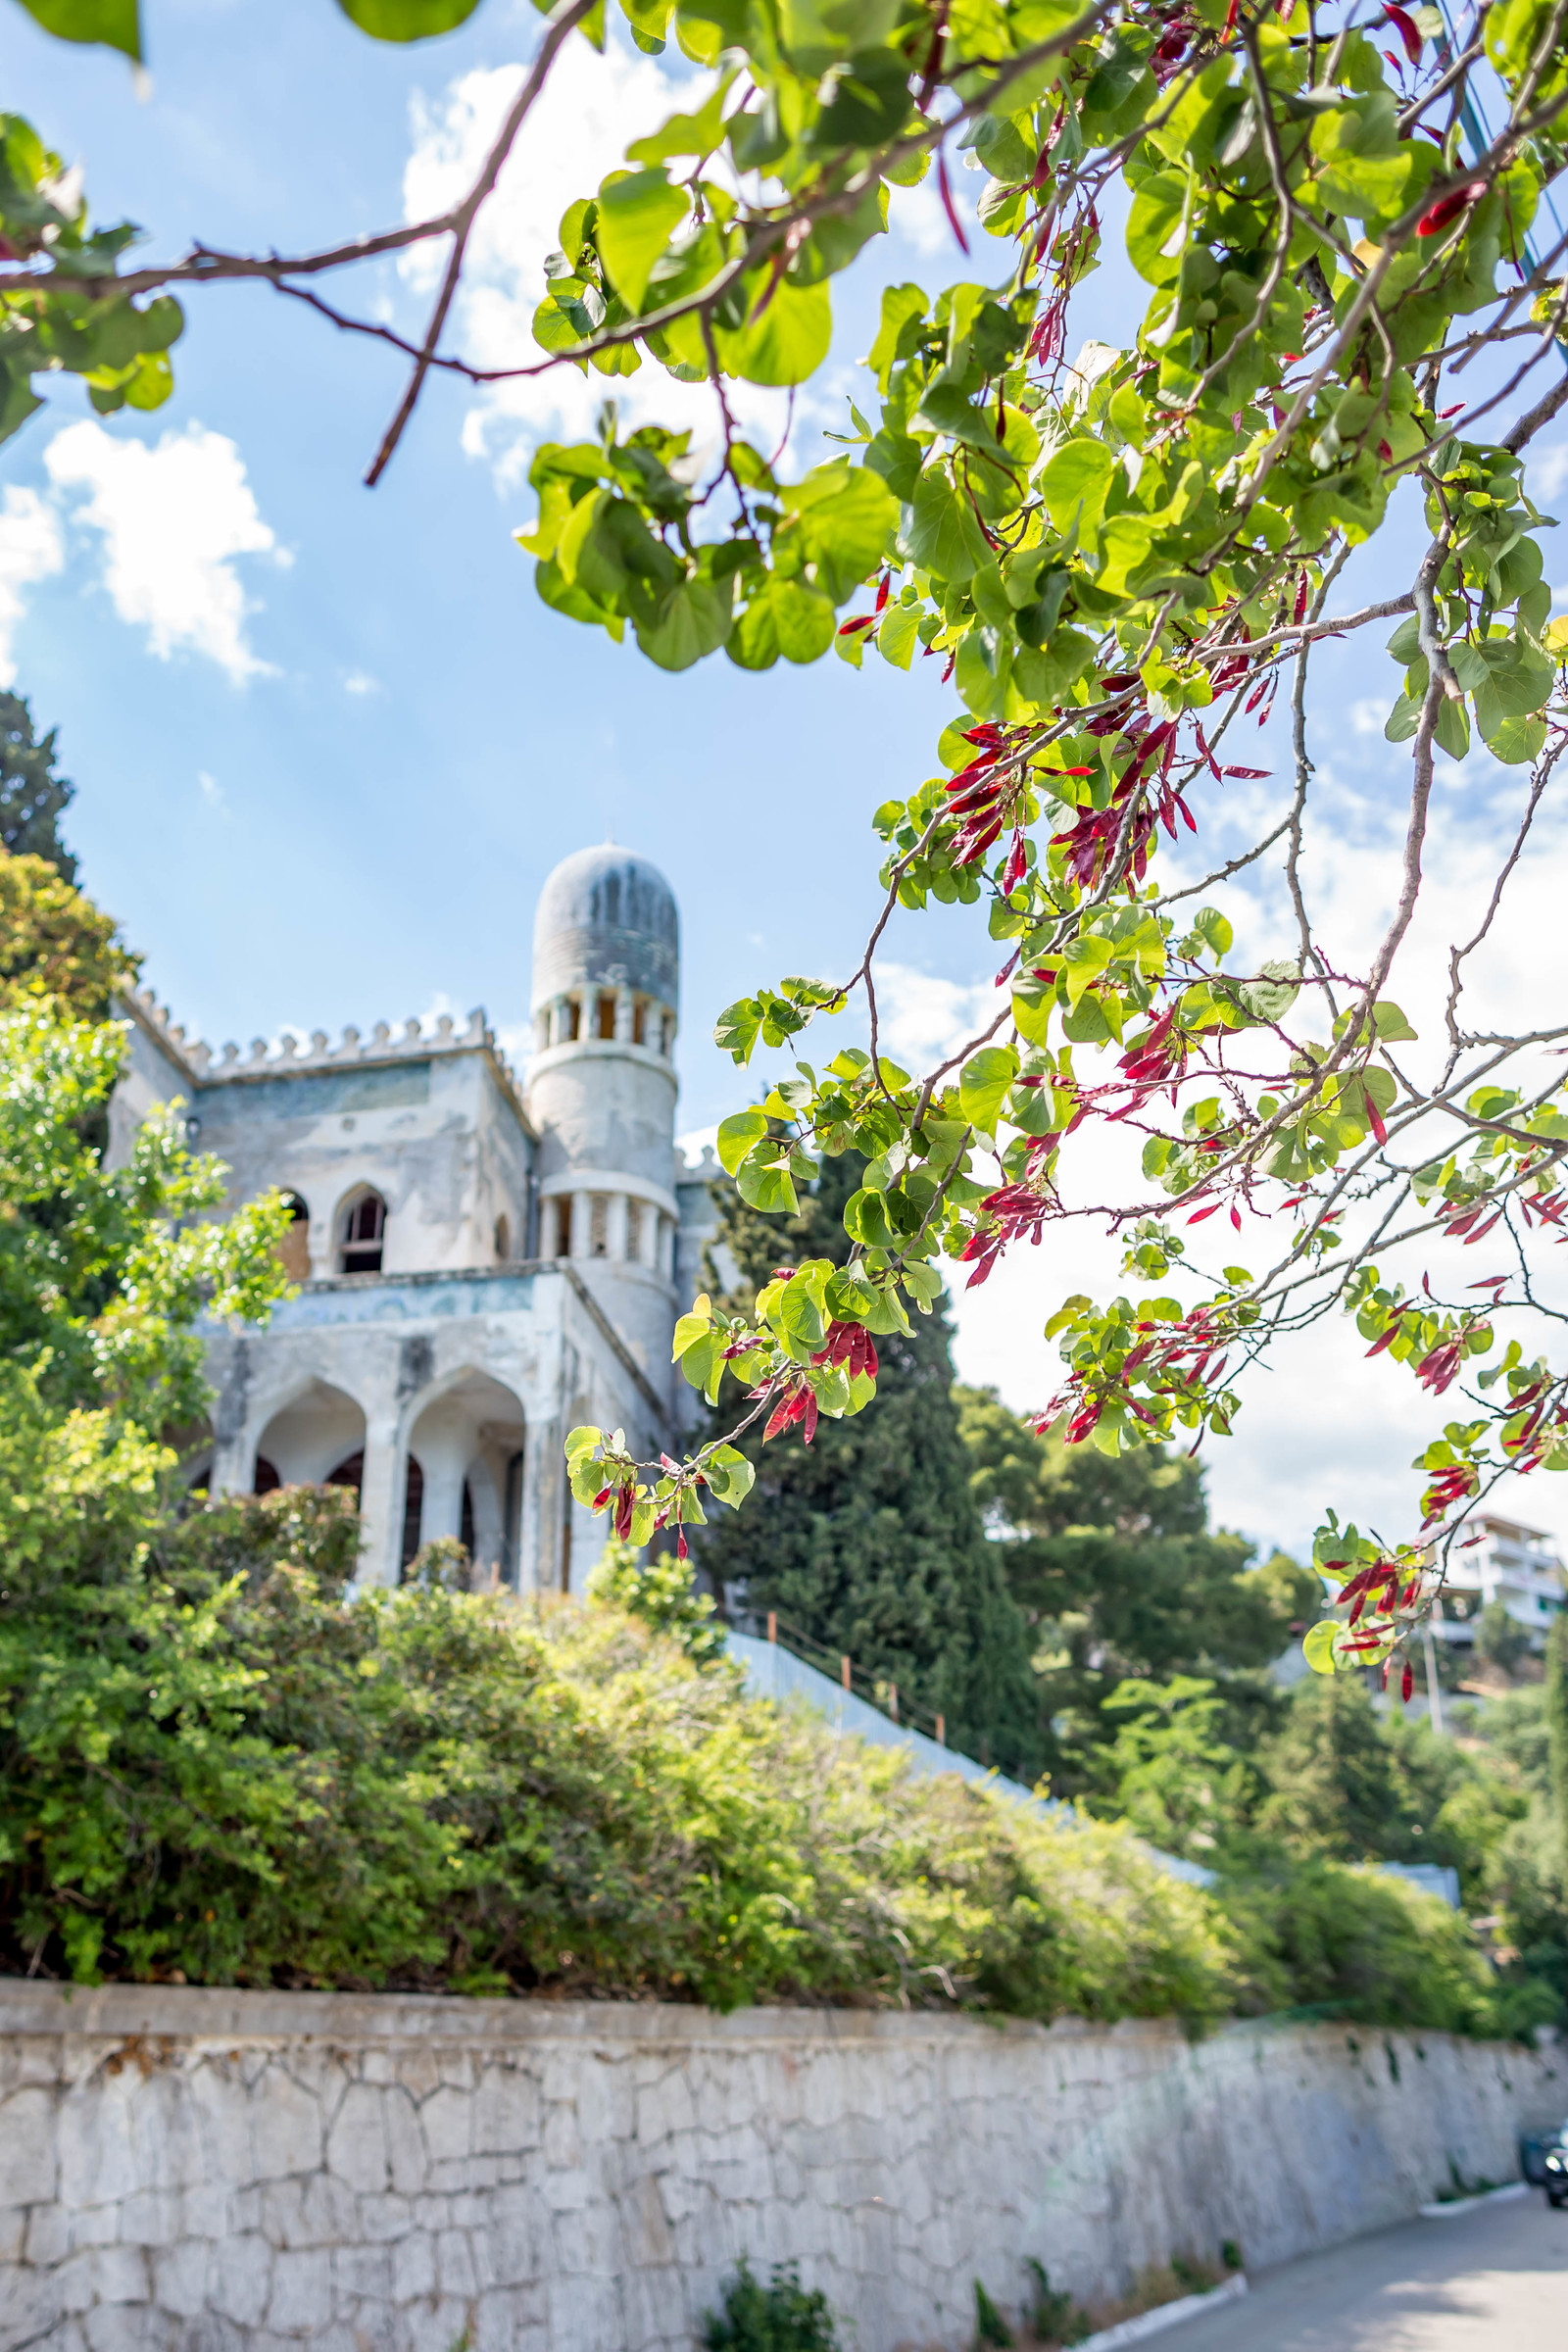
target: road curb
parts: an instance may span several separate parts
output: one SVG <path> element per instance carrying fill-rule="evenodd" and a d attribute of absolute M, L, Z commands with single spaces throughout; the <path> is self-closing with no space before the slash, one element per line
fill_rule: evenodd
<path fill-rule="evenodd" d="M 1246 2276 L 1239 2274 L 1207 2292 L 1192 2294 L 1146 2312 L 1083 2339 L 1075 2352 L 1118 2352 L 1118 2348 L 1136 2343 L 1170 2327 L 1246 2295 L 1249 2290 Z"/>
<path fill-rule="evenodd" d="M 1473 2195 L 1456 2199 L 1423 2204 L 1419 2209 L 1420 2217 L 1433 2220 L 1446 2220 L 1485 2206 L 1529 2195 L 1530 2184 L 1523 2180 Z"/>

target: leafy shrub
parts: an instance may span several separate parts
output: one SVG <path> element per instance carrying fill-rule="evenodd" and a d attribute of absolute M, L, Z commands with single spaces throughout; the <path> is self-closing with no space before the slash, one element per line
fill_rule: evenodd
<path fill-rule="evenodd" d="M 709 1664 L 724 1654 L 725 1641 L 711 1597 L 696 1589 L 691 1567 L 670 1553 L 648 1557 L 630 1544 L 611 1539 L 588 1578 L 587 1595 L 591 1603 L 619 1610 L 679 1642 L 696 1663 Z"/>
<path fill-rule="evenodd" d="M 728 1663 L 699 1672 L 680 1646 L 613 1609 L 517 1603 L 450 1590 L 444 1577 L 346 1600 L 356 1523 L 336 1491 L 287 1490 L 159 1523 L 150 1492 L 143 1537 L 84 1499 L 74 1526 L 60 1512 L 46 1568 L 15 1585 L 0 1609 L 0 1964 L 77 1976 L 312 1985 L 416 1985 L 696 1997 L 721 2010 L 759 1999 L 960 2004 L 1036 2017 L 1180 2013 L 1203 2021 L 1228 2004 L 1226 1953 L 1202 1897 L 1159 1873 L 1121 1830 L 1052 1825 L 955 1781 L 916 1780 L 898 1753 L 840 1740 L 810 1721 L 744 1697 Z"/>
<path fill-rule="evenodd" d="M 796 2263 L 775 2265 L 767 2287 L 760 2283 L 743 2257 L 736 2277 L 723 2291 L 723 2313 L 708 2315 L 703 2339 L 708 2352 L 838 2352 L 838 2337 L 826 2298 L 820 2291 L 802 2288 Z"/>
<path fill-rule="evenodd" d="M 1296 2008 L 1386 2027 L 1423 2028 L 1485 2035 L 1513 2030 L 1489 1964 L 1475 1944 L 1465 1920 L 1435 1895 L 1370 1869 L 1311 1861 L 1277 1877 L 1228 1883 L 1218 1896 L 1239 1935 L 1243 1971 L 1250 1983 L 1243 2004 L 1257 2013 Z"/>

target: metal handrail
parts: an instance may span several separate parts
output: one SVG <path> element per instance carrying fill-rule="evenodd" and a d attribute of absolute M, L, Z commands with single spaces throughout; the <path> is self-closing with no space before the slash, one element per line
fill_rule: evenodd
<path fill-rule="evenodd" d="M 743 1613 L 731 1620 L 738 1631 L 750 1632 L 783 1647 L 841 1684 L 842 1690 L 875 1707 L 897 1726 L 921 1732 L 940 1745 L 947 1745 L 946 1716 L 901 1696 L 897 1682 L 859 1666 L 849 1654 L 834 1651 L 802 1629 L 781 1618 L 776 1611 Z M 988 1768 L 1006 1769 L 1003 1760 L 985 1752 L 978 1760 Z M 1020 1777 L 1033 1778 L 1020 1766 Z M 990 1740 L 982 1740 L 982 1746 L 989 1751 Z"/>

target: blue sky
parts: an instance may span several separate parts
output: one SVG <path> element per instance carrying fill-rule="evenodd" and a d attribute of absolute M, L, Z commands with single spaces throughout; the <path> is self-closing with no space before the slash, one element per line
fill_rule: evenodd
<path fill-rule="evenodd" d="M 402 386 L 402 362 L 262 288 L 218 287 L 191 296 L 172 403 L 154 416 L 97 421 L 70 384 L 0 454 L 0 661 L 61 741 L 79 794 L 67 826 L 90 890 L 119 916 L 174 1014 L 213 1044 L 480 1004 L 520 1042 L 527 1018 L 532 906 L 554 861 L 609 830 L 663 866 L 684 909 L 682 1130 L 701 1131 L 744 1099 L 745 1081 L 708 1043 L 715 1011 L 745 988 L 785 971 L 849 971 L 876 903 L 870 810 L 931 771 L 935 737 L 951 709 L 933 674 L 823 663 L 751 677 L 716 658 L 676 678 L 542 607 L 511 533 L 531 518 L 527 453 L 544 434 L 581 431 L 606 384 L 569 375 L 513 402 L 434 382 L 382 486 L 360 483 Z M 489 0 L 462 32 L 408 50 L 366 42 L 325 0 L 147 0 L 151 91 L 138 97 L 122 60 L 51 42 L 5 0 L 9 98 L 85 176 L 96 218 L 138 220 L 156 256 L 187 242 L 298 252 L 432 208 L 457 181 L 540 36 L 525 0 Z M 1397 1513 L 1414 1490 L 1407 1459 L 1427 1427 L 1406 1382 L 1383 1364 L 1351 1377 L 1321 1336 L 1257 1385 L 1237 1441 L 1217 1449 L 1210 1481 L 1218 1514 L 1261 1540 L 1301 1543 L 1326 1499 Z M 646 61 L 622 45 L 602 65 L 579 42 L 478 236 L 458 340 L 488 365 L 534 357 L 526 332 L 556 217 L 658 119 L 680 61 Z M 1325 656 L 1318 685 L 1321 819 L 1309 842 L 1308 880 L 1347 958 L 1387 909 L 1405 770 L 1380 734 L 1397 681 L 1377 632 Z M 1054 1384 L 1039 1325 L 1064 1291 L 1115 1282 L 1115 1256 L 1076 1229 L 959 1304 L 959 1365 L 1027 1405 Z M 980 237 L 966 266 L 928 189 L 900 200 L 894 231 L 836 291 L 835 362 L 798 406 L 792 459 L 819 455 L 890 279 L 1002 275 L 1002 250 Z M 896 1048 L 949 1051 L 989 992 L 997 956 L 962 909 L 894 925 L 887 996 Z M 1446 775 L 1432 858 L 1434 950 L 1472 913 L 1521 782 L 1476 757 Z M 1500 1015 L 1561 965 L 1552 868 L 1566 844 L 1548 823 L 1487 978 Z M 1112 236 L 1076 308 L 1073 338 L 1128 336 L 1138 295 Z M 367 314 L 414 330 L 429 302 L 421 281 L 386 261 L 335 288 Z M 1414 513 L 1346 575 L 1346 607 L 1407 584 Z M 705 389 L 678 390 L 649 367 L 615 390 L 709 436 Z M 1243 844 L 1269 784 L 1205 809 L 1204 870 Z M 1245 942 L 1260 956 L 1283 944 L 1277 894 L 1266 880 L 1238 902 Z M 1568 485 L 1568 435 L 1556 433 L 1536 472 L 1547 504 Z M 1235 757 L 1284 770 L 1274 728 Z M 782 429 L 782 397 L 756 396 L 758 438 Z M 1540 1479 L 1517 1507 L 1556 1524 Z"/>

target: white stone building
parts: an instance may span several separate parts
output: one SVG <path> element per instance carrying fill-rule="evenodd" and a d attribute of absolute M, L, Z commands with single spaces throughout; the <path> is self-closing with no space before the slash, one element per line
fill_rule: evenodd
<path fill-rule="evenodd" d="M 1490 1512 L 1465 1521 L 1465 1533 L 1448 1556 L 1443 1592 L 1434 1615 L 1434 1634 L 1463 1648 L 1472 1645 L 1481 1609 L 1499 1601 L 1513 1621 L 1530 1632 L 1538 1648 L 1544 1645 L 1545 1633 L 1568 1597 L 1568 1580 L 1551 1537 Z M 1478 1540 L 1466 1544 L 1465 1535 Z"/>
<path fill-rule="evenodd" d="M 578 1422 L 622 1428 L 643 1457 L 675 1440 L 680 1398 L 669 1358 L 674 1318 L 696 1284 L 715 1164 L 689 1170 L 673 1147 L 679 919 L 670 888 L 647 861 L 610 845 L 570 856 L 548 878 L 536 911 L 532 1004 L 535 1050 L 519 1082 L 480 1009 L 466 1023 L 325 1036 L 212 1052 L 187 1040 L 145 992 L 130 1001 L 128 1064 L 112 1105 L 112 1150 L 120 1157 L 153 1102 L 183 1099 L 191 1139 L 229 1166 L 234 1203 L 276 1186 L 292 1197 L 296 1217 L 284 1253 L 300 1288 L 264 1329 L 213 1329 L 208 1355 L 215 1391 L 210 1448 L 192 1470 L 218 1494 L 321 1480 L 358 1489 L 364 1526 L 361 1577 L 393 1584 L 419 1544 L 447 1534 L 466 1541 L 478 1567 L 520 1589 L 578 1589 L 602 1544 L 603 1528 L 572 1502 L 564 1475 L 562 1438 Z"/>

